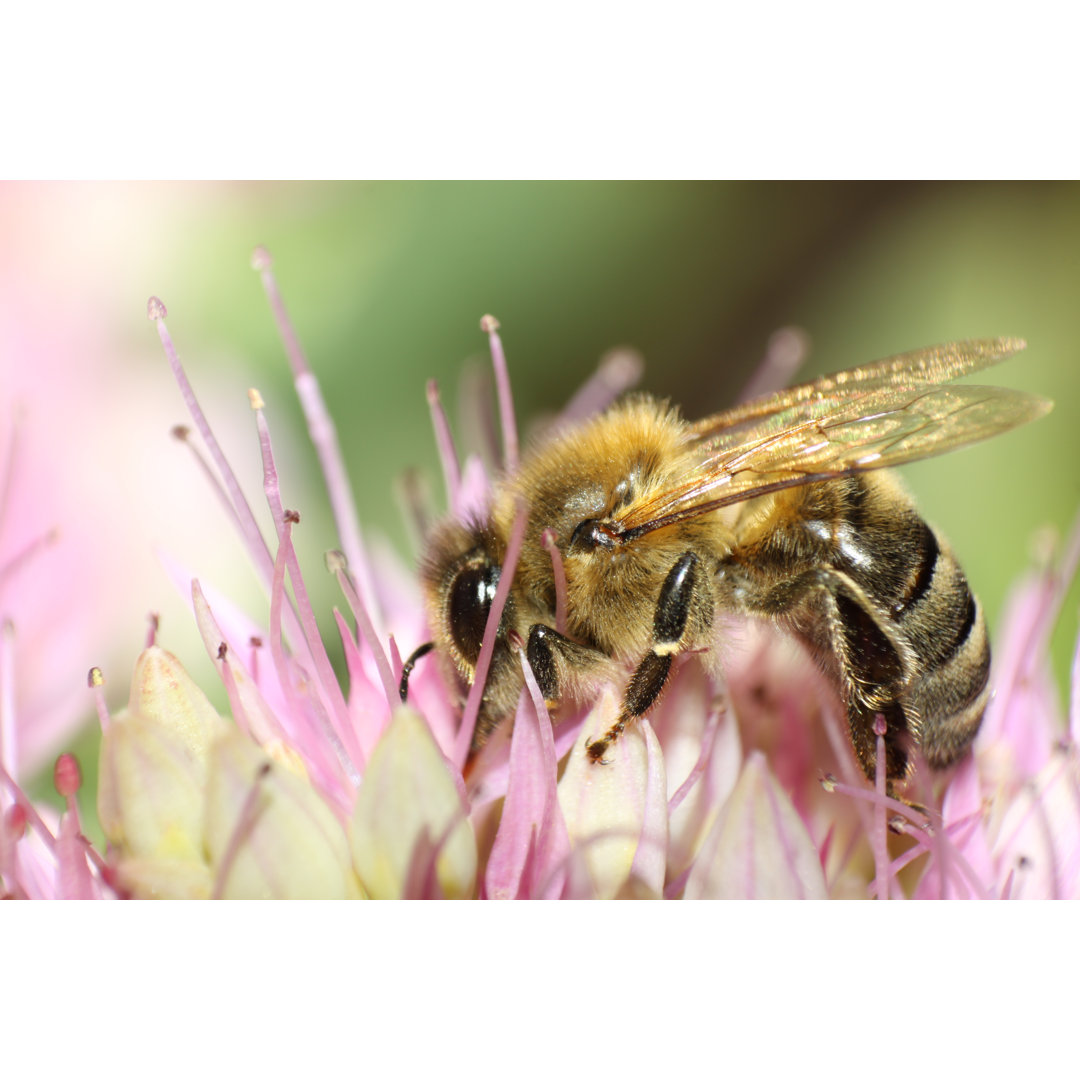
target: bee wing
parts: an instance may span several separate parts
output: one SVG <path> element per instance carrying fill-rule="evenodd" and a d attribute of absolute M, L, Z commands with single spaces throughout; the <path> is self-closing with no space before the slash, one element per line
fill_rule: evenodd
<path fill-rule="evenodd" d="M 711 442 L 716 449 L 735 445 L 766 421 L 772 420 L 778 431 L 820 414 L 817 406 L 850 399 L 856 395 L 890 387 L 902 389 L 946 383 L 964 375 L 973 374 L 1008 358 L 1027 347 L 1021 338 L 1006 337 L 955 342 L 922 348 L 828 375 L 745 403 L 690 425 L 694 438 Z"/>
<path fill-rule="evenodd" d="M 854 378 L 855 387 L 846 386 L 839 379 L 895 362 L 896 358 L 806 385 L 832 387 L 828 396 L 800 398 L 792 404 L 790 390 L 782 408 L 771 409 L 763 402 L 759 418 L 750 421 L 739 408 L 696 427 L 688 446 L 688 468 L 680 480 L 655 496 L 632 504 L 617 520 L 621 532 L 643 533 L 735 503 L 785 488 L 905 463 L 934 455 L 993 436 L 1047 413 L 1052 403 L 1031 394 L 999 387 L 938 386 L 929 378 L 902 384 L 899 371 Z M 736 418 L 733 433 L 721 428 L 719 421 L 730 414 Z"/>

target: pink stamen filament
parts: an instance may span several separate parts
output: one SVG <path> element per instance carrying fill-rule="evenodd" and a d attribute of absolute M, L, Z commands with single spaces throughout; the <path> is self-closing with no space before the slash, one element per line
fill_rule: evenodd
<path fill-rule="evenodd" d="M 498 333 L 499 323 L 495 316 L 487 315 L 481 319 L 481 329 L 488 333 L 493 365 L 495 374 L 497 396 L 504 443 L 504 466 L 507 472 L 516 472 L 519 459 L 519 444 L 513 405 L 513 400 L 507 365 L 501 339 Z"/>
<path fill-rule="evenodd" d="M 221 662 L 220 672 L 237 726 L 251 734 L 260 745 L 272 738 L 288 739 L 284 728 L 264 700 L 258 688 L 258 681 L 254 671 L 247 673 L 236 657 L 236 651 L 231 649 L 220 626 L 216 620 L 197 579 L 193 579 L 191 585 L 192 604 L 195 612 L 196 622 L 211 661 Z M 249 693 L 259 705 L 257 720 L 253 720 L 244 703 L 244 697 L 237 683 L 233 664 L 238 666 L 250 683 Z M 258 650 L 252 647 L 250 654 L 253 660 Z"/>
<path fill-rule="evenodd" d="M 603 356 L 596 370 L 574 395 L 558 416 L 558 425 L 573 424 L 602 411 L 623 393 L 638 383 L 645 367 L 641 355 L 632 349 L 615 349 Z"/>
<path fill-rule="evenodd" d="M 186 405 L 219 473 L 238 521 L 248 551 L 267 586 L 273 575 L 272 568 L 273 560 L 268 546 L 259 529 L 253 513 L 227 460 L 199 404 L 176 351 L 166 325 L 164 304 L 152 297 L 147 311 L 155 322 L 165 353 Z"/>
<path fill-rule="evenodd" d="M 668 811 L 669 817 L 675 812 L 704 773 L 712 754 L 720 723 L 726 714 L 726 707 L 722 704 L 709 712 L 702 736 L 700 753 L 696 762 L 688 776 L 668 801 Z"/>
<path fill-rule="evenodd" d="M 792 377 L 805 361 L 809 350 L 809 342 L 804 332 L 796 328 L 785 327 L 773 333 L 768 340 L 765 354 L 736 399 L 740 404 L 778 391 L 788 386 Z"/>
<path fill-rule="evenodd" d="M 269 301 L 276 326 L 284 344 L 288 360 L 295 376 L 310 374 L 311 370 L 299 340 L 289 317 L 272 270 L 272 257 L 267 249 L 260 245 L 254 249 L 251 262 L 252 268 L 259 272 L 262 285 Z"/>
<path fill-rule="evenodd" d="M 947 851 L 949 861 L 955 861 L 959 869 L 979 897 L 985 899 L 990 897 L 985 887 L 974 870 L 960 852 L 947 841 L 941 830 L 937 830 L 931 838 L 924 835 L 925 818 L 906 804 L 887 796 L 881 796 L 877 790 L 868 790 L 831 779 L 828 785 L 829 790 L 845 795 L 853 799 L 881 806 L 882 810 L 889 809 L 916 826 L 905 834 L 912 837 L 921 845 L 938 856 L 940 870 L 943 861 L 942 854 Z M 876 894 L 877 886 L 875 881 L 874 889 Z"/>
<path fill-rule="evenodd" d="M 461 489 L 461 477 L 459 461 L 446 414 L 442 406 L 436 381 L 432 379 L 427 382 L 427 398 L 439 456 L 442 467 L 447 494 L 447 501 L 451 514 L 458 515 L 460 511 Z"/>
<path fill-rule="evenodd" d="M 278 556 L 275 560 L 270 611 L 270 642 L 271 654 L 281 686 L 288 700 L 290 718 L 301 720 L 309 729 L 310 738 L 297 731 L 292 741 L 295 745 L 321 761 L 324 769 L 340 783 L 358 786 L 360 776 L 333 727 L 318 697 L 309 694 L 305 697 L 310 706 L 310 714 L 300 697 L 294 682 L 294 668 L 298 669 L 307 687 L 312 684 L 302 666 L 286 656 L 281 634 L 281 617 L 284 593 L 285 561 L 285 545 L 280 543 Z"/>
<path fill-rule="evenodd" d="M 360 594 L 374 624 L 381 624 L 382 617 L 370 562 L 363 539 L 357 510 L 335 425 L 327 408 L 316 375 L 309 373 L 297 376 L 295 388 L 307 421 L 309 435 L 318 455 L 338 535 Z"/>
<path fill-rule="evenodd" d="M 872 832 L 872 847 L 875 866 L 875 886 L 876 894 L 879 899 L 888 899 L 890 891 L 889 863 L 887 841 L 887 822 L 884 804 L 886 797 L 886 753 L 884 736 L 887 729 L 884 717 L 879 714 L 874 719 L 874 730 L 876 737 L 876 765 L 875 788 L 878 798 L 875 803 L 874 824 Z"/>
<path fill-rule="evenodd" d="M 102 732 L 108 732 L 111 725 L 111 719 L 103 689 L 105 681 L 101 668 L 95 667 L 90 669 L 88 676 L 88 685 L 92 693 Z"/>
<path fill-rule="evenodd" d="M 189 436 L 189 430 L 183 427 L 173 428 L 173 436 L 188 448 L 196 464 L 204 476 L 214 494 L 218 499 L 231 523 L 240 533 L 243 539 L 245 535 L 245 527 L 240 515 L 216 472 L 195 443 Z M 259 540 L 261 545 L 266 547 L 260 532 Z M 269 560 L 269 551 L 267 547 L 267 557 Z"/>
<path fill-rule="evenodd" d="M 227 644 L 222 640 L 218 654 L 219 674 L 226 691 L 232 717 L 238 728 L 250 737 L 253 737 L 253 726 L 242 701 L 231 664 Z"/>
<path fill-rule="evenodd" d="M 34 539 L 0 568 L 0 588 L 10 578 L 20 571 L 33 559 L 53 544 L 58 540 L 59 532 L 56 528 L 50 530 Z"/>
<path fill-rule="evenodd" d="M 349 571 L 343 564 L 341 559 L 334 559 L 331 567 L 353 615 L 359 631 L 371 650 L 391 712 L 400 703 L 397 682 L 394 678 L 386 653 L 372 623 L 362 599 L 355 588 Z"/>
<path fill-rule="evenodd" d="M 335 726 L 339 736 L 348 745 L 354 761 L 361 762 L 363 758 L 349 719 L 347 706 L 326 651 L 318 628 L 291 540 L 291 521 L 281 502 L 279 480 L 273 455 L 268 426 L 261 407 L 255 407 L 255 414 L 264 469 L 264 492 L 272 514 L 279 541 L 278 561 L 283 560 L 288 572 L 295 598 L 303 636 L 317 676 L 315 686 L 327 707 L 329 714 L 335 718 Z"/>
<path fill-rule="evenodd" d="M 270 762 L 265 762 L 258 770 L 242 806 L 217 873 L 212 895 L 214 899 L 221 899 L 230 873 L 243 843 L 249 838 L 258 818 L 261 809 L 259 802 L 262 792 L 262 783 L 271 770 Z"/>
<path fill-rule="evenodd" d="M 567 631 L 567 584 L 564 564 L 556 543 L 555 532 L 549 528 L 544 530 L 541 541 L 551 556 L 556 596 L 556 630 L 561 635 L 565 635 Z"/>
<path fill-rule="evenodd" d="M 527 508 L 519 499 L 499 581 L 488 618 L 472 685 L 470 689 L 454 749 L 454 761 L 459 768 L 463 766 L 468 756 L 490 665 L 496 635 L 504 607 L 511 588 L 522 546 L 527 518 Z"/>
<path fill-rule="evenodd" d="M 29 798 L 2 764 L 0 764 L 0 780 L 6 787 L 11 796 L 25 814 L 28 825 L 37 833 L 51 853 L 55 854 L 55 848 L 56 838 L 40 816 Z"/>
<path fill-rule="evenodd" d="M 823 722 L 826 735 L 839 767 L 845 777 L 844 790 L 862 792 L 861 785 L 864 781 L 862 772 L 856 765 L 853 757 L 850 739 L 845 731 L 834 698 L 820 701 Z M 862 800 L 857 798 L 854 805 L 864 832 L 868 835 L 873 826 L 872 807 Z"/>

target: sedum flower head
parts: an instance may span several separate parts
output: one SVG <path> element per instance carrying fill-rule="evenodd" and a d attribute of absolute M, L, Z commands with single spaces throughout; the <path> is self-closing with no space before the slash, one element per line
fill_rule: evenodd
<path fill-rule="evenodd" d="M 473 758 L 468 754 L 480 688 L 461 701 L 434 661 L 418 659 L 401 704 L 402 651 L 429 638 L 414 577 L 390 554 L 369 552 L 353 505 L 330 414 L 285 313 L 266 252 L 254 258 L 288 353 L 298 392 L 325 475 L 342 549 L 325 560 L 342 593 L 333 615 L 348 679 L 340 678 L 318 627 L 292 540 L 303 519 L 280 489 L 265 406 L 255 391 L 251 399 L 274 532 L 266 539 L 199 407 L 166 328 L 164 304 L 152 299 L 149 310 L 193 418 L 182 438 L 211 476 L 269 597 L 265 611 L 250 616 L 166 555 L 167 570 L 187 595 L 208 653 L 217 666 L 232 715 L 220 716 L 174 657 L 152 641 L 137 662 L 128 708 L 110 718 L 95 684 L 103 728 L 99 814 L 110 846 L 104 856 L 81 848 L 61 859 L 63 822 L 53 832 L 52 877 L 26 859 L 28 804 L 10 777 L 0 867 L 8 892 L 42 896 L 62 886 L 77 895 L 209 897 L 529 898 L 742 898 L 1075 896 L 1080 890 L 1080 774 L 1075 740 L 1080 729 L 1078 671 L 1066 724 L 1054 701 L 1045 645 L 1080 550 L 1080 528 L 1061 557 L 1018 586 L 996 663 L 994 701 L 972 755 L 934 790 L 921 769 L 920 809 L 887 796 L 883 775 L 869 785 L 852 757 L 838 701 L 803 650 L 767 626 L 722 625 L 717 663 L 682 656 L 660 705 L 614 744 L 602 765 L 590 763 L 584 748 L 615 719 L 622 686 L 601 686 L 592 700 L 551 717 L 523 652 L 515 654 L 526 684 L 514 714 Z M 428 395 L 453 515 L 483 512 L 490 488 L 486 467 L 474 456 L 461 464 L 434 385 Z M 564 423 L 595 412 L 635 380 L 640 364 L 626 353 L 610 356 L 565 410 Z M 485 316 L 495 370 L 506 468 L 519 453 L 498 322 Z M 498 593 L 489 618 L 489 639 L 500 615 Z M 789 353 L 790 334 L 775 346 Z"/>

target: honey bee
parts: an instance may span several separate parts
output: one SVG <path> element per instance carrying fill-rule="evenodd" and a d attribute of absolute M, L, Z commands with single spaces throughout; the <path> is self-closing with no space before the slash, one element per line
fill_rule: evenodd
<path fill-rule="evenodd" d="M 771 620 L 806 644 L 843 699 L 855 755 L 869 778 L 875 777 L 878 717 L 885 718 L 885 770 L 890 786 L 907 778 L 913 744 L 932 768 L 944 768 L 959 760 L 974 738 L 989 699 L 990 650 L 983 611 L 943 536 L 923 520 L 899 482 L 884 469 L 988 438 L 1047 413 L 1050 402 L 1014 389 L 944 384 L 999 362 L 1025 347 L 1022 340 L 1006 338 L 932 346 L 817 379 L 692 423 L 667 403 L 645 395 L 632 395 L 593 419 L 542 440 L 494 488 L 488 517 L 467 522 L 445 520 L 432 534 L 421 570 L 434 647 L 452 662 L 465 688 L 471 686 L 514 523 L 523 505 L 528 513 L 519 560 L 498 626 L 473 741 L 474 752 L 515 708 L 524 680 L 517 654 L 523 648 L 548 703 L 579 695 L 591 681 L 630 670 L 616 723 L 585 750 L 598 763 L 623 731 L 657 704 L 679 654 L 711 649 L 722 612 Z M 565 605 L 561 605 L 550 543 L 553 534 L 565 578 Z"/>

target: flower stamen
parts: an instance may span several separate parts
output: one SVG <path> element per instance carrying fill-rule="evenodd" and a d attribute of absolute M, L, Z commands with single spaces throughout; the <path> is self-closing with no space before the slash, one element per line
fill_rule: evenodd
<path fill-rule="evenodd" d="M 519 444 L 509 376 L 503 347 L 498 330 L 501 323 L 492 315 L 488 314 L 482 317 L 480 324 L 481 330 L 488 334 L 491 353 L 495 376 L 499 412 L 504 444 L 504 467 L 509 474 L 517 470 L 519 458 Z"/>
<path fill-rule="evenodd" d="M 304 414 L 310 438 L 319 459 L 339 539 L 357 582 L 357 590 L 374 623 L 380 626 L 382 618 L 350 484 L 335 425 L 323 398 L 318 380 L 309 365 L 287 311 L 272 270 L 272 257 L 265 247 L 259 246 L 253 251 L 252 266 L 258 272 L 294 376 L 294 386 Z"/>
<path fill-rule="evenodd" d="M 461 511 L 461 475 L 459 461 L 446 413 L 442 405 L 436 380 L 430 379 L 427 384 L 426 391 L 438 453 L 443 472 L 447 495 L 447 504 L 452 515 L 459 516 Z"/>
<path fill-rule="evenodd" d="M 471 688 L 467 699 L 454 749 L 454 761 L 461 768 L 468 757 L 489 669 L 497 631 L 512 584 L 523 542 L 528 513 L 524 501 L 518 500 L 515 515 L 499 580 L 489 613 Z"/>

